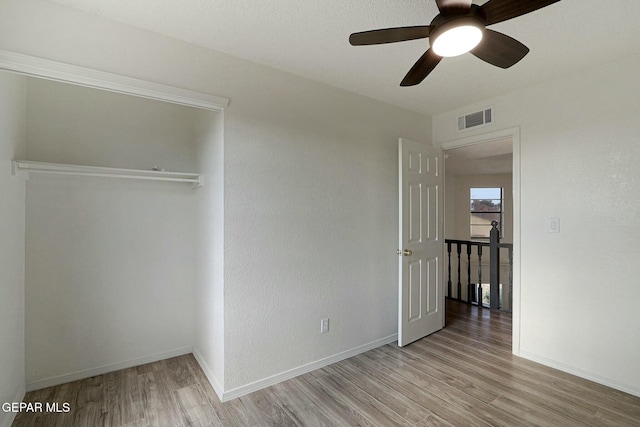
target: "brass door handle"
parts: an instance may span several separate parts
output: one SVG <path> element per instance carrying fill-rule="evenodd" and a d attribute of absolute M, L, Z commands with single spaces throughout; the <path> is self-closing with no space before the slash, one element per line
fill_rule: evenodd
<path fill-rule="evenodd" d="M 397 255 L 410 256 L 412 255 L 412 251 L 407 249 L 405 249 L 403 250 L 399 249 L 396 251 Z"/>

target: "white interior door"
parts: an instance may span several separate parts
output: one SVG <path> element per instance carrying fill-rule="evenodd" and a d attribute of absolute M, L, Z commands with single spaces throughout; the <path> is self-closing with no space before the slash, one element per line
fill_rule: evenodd
<path fill-rule="evenodd" d="M 442 150 L 405 139 L 399 139 L 399 146 L 399 251 L 399 320 L 398 345 L 403 346 L 441 329 L 444 325 L 443 263 L 444 243 L 442 234 L 443 228 L 443 157 Z"/>

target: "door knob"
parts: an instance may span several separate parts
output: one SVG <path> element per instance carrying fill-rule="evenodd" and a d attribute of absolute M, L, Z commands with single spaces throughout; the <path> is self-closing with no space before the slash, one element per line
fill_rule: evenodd
<path fill-rule="evenodd" d="M 407 249 L 405 249 L 403 250 L 399 249 L 396 251 L 397 255 L 410 256 L 412 255 L 412 251 Z"/>

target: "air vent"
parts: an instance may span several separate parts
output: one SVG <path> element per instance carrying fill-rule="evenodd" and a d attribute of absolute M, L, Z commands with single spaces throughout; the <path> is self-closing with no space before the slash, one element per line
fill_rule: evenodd
<path fill-rule="evenodd" d="M 469 129 L 492 124 L 492 120 L 493 114 L 492 108 L 491 108 L 462 116 L 458 117 L 458 131 L 464 131 Z"/>

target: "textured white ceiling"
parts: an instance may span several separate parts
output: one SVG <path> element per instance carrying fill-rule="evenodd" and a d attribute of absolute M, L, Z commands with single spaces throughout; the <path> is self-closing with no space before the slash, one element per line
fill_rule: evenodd
<path fill-rule="evenodd" d="M 427 39 L 385 45 L 353 47 L 348 44 L 349 33 L 378 28 L 428 24 L 438 12 L 434 0 L 312 0 L 52 0 L 59 3 L 289 72 L 429 115 L 434 115 L 525 87 L 629 56 L 640 53 L 640 0 L 564 0 L 536 12 L 489 27 L 514 37 L 532 50 L 521 62 L 506 71 L 484 63 L 470 54 L 444 59 L 431 75 L 419 86 L 401 88 L 399 84 L 406 73 L 428 46 Z M 473 0 L 479 5 L 485 0 Z"/>

